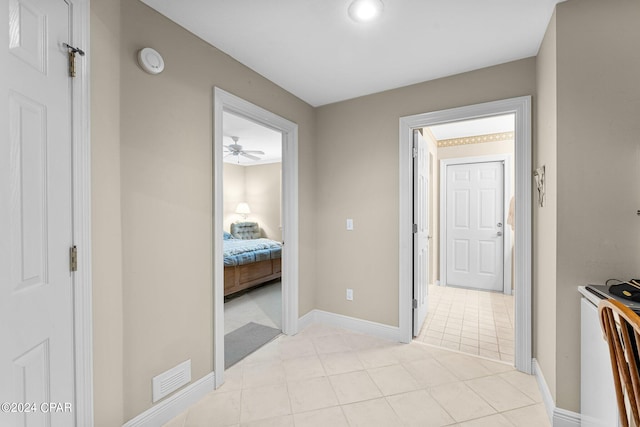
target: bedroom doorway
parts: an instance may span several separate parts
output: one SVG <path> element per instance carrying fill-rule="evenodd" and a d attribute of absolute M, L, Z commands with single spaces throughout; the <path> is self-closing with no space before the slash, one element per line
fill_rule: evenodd
<path fill-rule="evenodd" d="M 282 133 L 238 115 L 224 111 L 223 116 L 223 224 L 224 300 L 225 369 L 242 360 L 280 334 L 282 329 L 282 294 L 281 290 L 282 218 L 281 210 L 282 200 Z"/>
<path fill-rule="evenodd" d="M 216 388 L 224 383 L 224 370 L 273 339 L 281 333 L 293 334 L 297 332 L 298 296 L 297 125 L 216 87 L 214 93 L 214 214 L 213 234 L 214 308 L 214 376 Z"/>
<path fill-rule="evenodd" d="M 411 162 L 413 147 L 413 131 L 420 128 L 426 137 L 436 126 L 468 121 L 487 119 L 510 115 L 513 126 L 513 174 L 514 203 L 503 202 L 504 218 L 507 218 L 507 209 L 512 207 L 518 222 L 514 232 L 515 248 L 513 252 L 515 293 L 513 298 L 512 321 L 516 338 L 509 337 L 514 348 L 513 363 L 518 370 L 528 373 L 532 372 L 531 331 L 531 142 L 531 97 L 521 97 L 404 117 L 400 119 L 400 307 L 400 328 L 404 341 L 409 342 L 413 335 L 413 316 L 415 304 L 413 272 L 412 229 L 414 214 L 413 169 Z M 439 307 L 433 307 L 433 301 L 440 299 L 443 308 L 450 308 L 461 299 L 466 299 L 467 295 L 458 295 L 454 292 L 476 292 L 476 291 L 445 286 L 436 286 L 443 277 L 443 268 L 440 262 L 435 262 L 431 257 L 431 285 L 427 296 L 428 310 L 437 311 Z M 432 241 L 440 239 L 438 243 L 430 243 L 430 248 L 441 248 L 431 251 L 432 255 L 442 253 L 443 232 L 438 232 L 439 227 L 432 226 Z M 465 309 L 462 307 L 462 316 L 458 313 L 447 313 L 457 328 L 463 330 Z M 455 295 L 439 295 L 439 290 L 453 290 Z M 433 209 L 431 217 L 446 215 L 438 209 Z M 505 220 L 496 222 L 493 226 L 505 229 Z M 437 332 L 445 335 L 447 326 L 446 321 Z M 439 148 L 436 144 L 444 138 L 433 137 L 434 150 Z M 454 341 L 461 351 L 462 332 L 459 339 Z M 443 192 L 439 185 L 432 185 L 431 190 Z M 460 145 L 469 145 L 464 140 L 465 136 L 459 136 Z M 466 153 L 467 157 L 481 157 L 479 153 Z M 438 168 L 443 167 L 439 160 L 431 164 Z M 440 173 L 433 173 L 431 180 L 439 179 Z M 489 293 L 501 298 L 505 293 Z M 507 250 L 505 250 L 505 266 L 507 263 Z M 476 150 L 483 144 L 474 144 Z M 487 135 L 476 134 L 481 138 Z"/>

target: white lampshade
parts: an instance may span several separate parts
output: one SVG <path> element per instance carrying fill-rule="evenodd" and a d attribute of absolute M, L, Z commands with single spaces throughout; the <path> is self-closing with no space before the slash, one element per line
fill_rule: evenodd
<path fill-rule="evenodd" d="M 245 219 L 247 215 L 251 213 L 248 203 L 244 202 L 242 202 L 238 204 L 236 208 L 235 213 L 243 215 Z"/>

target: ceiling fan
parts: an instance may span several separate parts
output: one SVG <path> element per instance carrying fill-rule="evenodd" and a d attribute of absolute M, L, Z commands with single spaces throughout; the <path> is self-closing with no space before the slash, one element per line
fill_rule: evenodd
<path fill-rule="evenodd" d="M 243 150 L 242 146 L 238 144 L 239 137 L 235 136 L 231 136 L 231 139 L 235 142 L 232 144 L 224 146 L 226 153 L 229 153 L 224 157 L 233 156 L 238 157 L 238 164 L 240 159 L 239 156 L 243 156 L 252 160 L 259 160 L 261 159 L 255 155 L 262 155 L 266 154 L 262 151 L 256 150 Z"/>

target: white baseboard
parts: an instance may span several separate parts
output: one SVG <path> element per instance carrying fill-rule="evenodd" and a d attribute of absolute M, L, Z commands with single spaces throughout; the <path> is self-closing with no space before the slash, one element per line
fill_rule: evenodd
<path fill-rule="evenodd" d="M 299 318 L 298 321 L 298 331 L 302 331 L 303 330 L 314 323 L 315 321 L 315 310 L 312 310 L 307 313 Z"/>
<path fill-rule="evenodd" d="M 177 416 L 186 410 L 201 399 L 207 394 L 215 389 L 214 384 L 214 374 L 213 372 L 198 380 L 144 412 L 134 418 L 123 425 L 123 427 L 156 427 L 161 426 Z"/>
<path fill-rule="evenodd" d="M 548 416 L 553 427 L 581 427 L 581 415 L 577 413 L 556 407 L 556 406 L 543 374 L 541 369 L 536 359 L 534 357 L 533 362 L 534 374 L 536 378 Z"/>
<path fill-rule="evenodd" d="M 353 331 L 362 333 L 380 338 L 398 342 L 402 341 L 400 328 L 365 320 L 342 315 L 315 309 L 311 311 L 300 318 L 298 322 L 299 330 L 303 330 L 306 327 L 314 323 L 318 323 L 325 324 Z"/>

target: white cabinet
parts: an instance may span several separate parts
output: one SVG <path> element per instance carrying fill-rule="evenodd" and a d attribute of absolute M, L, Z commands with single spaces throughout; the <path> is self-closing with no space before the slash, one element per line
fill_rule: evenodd
<path fill-rule="evenodd" d="M 609 356 L 609 352 L 607 344 L 603 337 L 596 305 L 585 297 L 598 297 L 587 295 L 581 299 L 581 407 L 582 427 L 610 427 L 619 425 L 615 391 Z"/>

